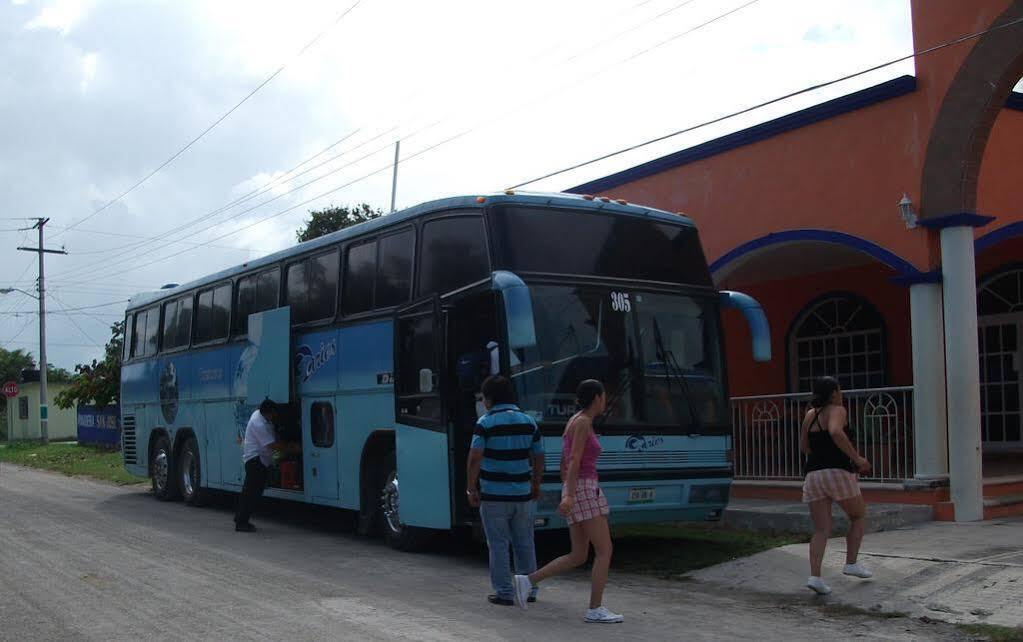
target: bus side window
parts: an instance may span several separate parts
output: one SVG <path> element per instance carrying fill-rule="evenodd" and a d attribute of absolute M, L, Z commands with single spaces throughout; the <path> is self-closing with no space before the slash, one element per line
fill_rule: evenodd
<path fill-rule="evenodd" d="M 375 293 L 375 308 L 384 308 L 407 303 L 411 294 L 412 269 L 414 246 L 414 231 L 410 229 L 379 239 L 378 263 Z"/>
<path fill-rule="evenodd" d="M 136 358 L 145 356 L 145 336 L 147 311 L 141 311 L 134 314 L 134 323 L 133 332 L 130 340 L 131 346 L 131 357 Z"/>
<path fill-rule="evenodd" d="M 147 310 L 147 316 L 145 340 L 145 349 L 144 356 L 156 356 L 159 347 L 160 321 L 160 307 L 154 307 Z"/>
<path fill-rule="evenodd" d="M 346 261 L 344 277 L 344 292 L 342 298 L 343 310 L 346 315 L 369 311 L 373 306 L 374 285 L 376 268 L 376 240 L 366 243 L 350 246 L 346 253 Z"/>
<path fill-rule="evenodd" d="M 130 350 L 133 336 L 132 315 L 126 315 L 124 322 L 122 338 L 122 363 L 127 361 L 130 357 Z"/>
<path fill-rule="evenodd" d="M 333 406 L 328 402 L 317 402 L 312 404 L 310 409 L 311 423 L 311 438 L 313 445 L 319 448 L 329 448 L 333 446 L 334 442 L 334 417 Z"/>
<path fill-rule="evenodd" d="M 489 274 L 489 262 L 486 248 L 482 216 L 460 216 L 429 221 L 424 225 L 419 267 L 419 296 L 446 293 L 484 278 Z"/>

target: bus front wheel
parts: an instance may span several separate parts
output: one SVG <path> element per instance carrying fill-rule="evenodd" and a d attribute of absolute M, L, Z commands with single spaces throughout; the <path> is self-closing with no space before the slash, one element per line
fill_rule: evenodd
<path fill-rule="evenodd" d="M 400 513 L 399 479 L 398 481 L 395 452 L 391 451 L 388 455 L 383 458 L 378 469 L 381 482 L 380 503 L 381 529 L 388 544 L 394 549 L 410 552 L 422 550 L 428 541 L 427 531 L 423 529 L 409 526 L 402 523 Z"/>
<path fill-rule="evenodd" d="M 166 435 L 159 435 L 153 445 L 150 454 L 150 471 L 154 496 L 161 501 L 172 501 L 178 499 L 179 491 L 176 476 L 172 474 L 172 453 L 170 441 Z"/>
<path fill-rule="evenodd" d="M 178 457 L 178 473 L 177 477 L 180 482 L 182 497 L 185 503 L 192 506 L 198 506 L 202 504 L 203 497 L 200 458 L 198 446 L 195 437 L 188 437 Z"/>

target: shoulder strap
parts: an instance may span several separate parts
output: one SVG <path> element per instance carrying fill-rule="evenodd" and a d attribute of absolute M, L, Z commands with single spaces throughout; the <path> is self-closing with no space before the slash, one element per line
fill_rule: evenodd
<path fill-rule="evenodd" d="M 826 430 L 820 422 L 820 415 L 822 409 L 815 409 L 814 417 L 812 424 L 816 424 L 820 428 L 821 432 Z"/>

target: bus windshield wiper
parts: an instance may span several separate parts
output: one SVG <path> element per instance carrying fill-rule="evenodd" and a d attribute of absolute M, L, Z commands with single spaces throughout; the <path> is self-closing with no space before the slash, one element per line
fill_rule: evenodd
<path fill-rule="evenodd" d="M 693 401 L 685 375 L 673 353 L 665 347 L 657 319 L 654 315 L 652 319 L 654 339 L 657 359 L 661 361 L 669 381 L 668 388 L 669 396 L 672 388 L 671 380 L 675 379 L 679 383 L 682 395 L 689 410 L 693 428 L 698 431 L 700 427 L 700 420 Z"/>

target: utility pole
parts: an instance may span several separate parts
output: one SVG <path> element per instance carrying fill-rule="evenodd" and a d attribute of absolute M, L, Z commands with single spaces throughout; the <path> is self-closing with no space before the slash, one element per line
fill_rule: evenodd
<path fill-rule="evenodd" d="M 390 210 L 391 214 L 395 211 L 396 195 L 397 177 L 399 160 L 400 146 L 400 139 L 396 141 L 395 148 L 395 155 L 393 168 L 392 185 L 391 205 Z"/>
<path fill-rule="evenodd" d="M 39 305 L 40 381 L 40 432 L 43 445 L 48 443 L 47 368 L 45 325 L 45 293 L 44 270 L 44 257 L 46 253 L 61 254 L 68 254 L 63 250 L 44 249 L 44 226 L 50 220 L 46 218 L 38 218 L 34 228 L 38 229 L 38 248 L 24 247 L 17 247 L 21 251 L 37 252 L 39 260 L 38 295 Z"/>

